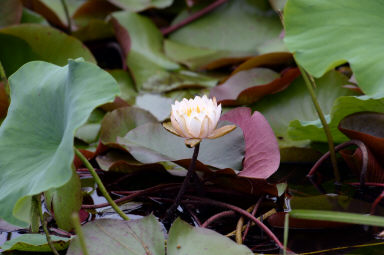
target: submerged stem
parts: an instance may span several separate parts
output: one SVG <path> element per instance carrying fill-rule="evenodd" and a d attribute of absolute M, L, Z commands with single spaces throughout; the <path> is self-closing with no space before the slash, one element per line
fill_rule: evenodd
<path fill-rule="evenodd" d="M 304 80 L 311 97 L 312 101 L 314 105 L 321 122 L 323 126 L 323 128 L 327 138 L 329 148 L 330 156 L 333 168 L 336 183 L 340 183 L 340 176 L 337 164 L 336 154 L 334 146 L 334 142 L 332 136 L 329 126 L 326 120 L 316 96 L 314 89 L 315 85 L 313 80 L 312 80 L 307 72 L 297 63 L 298 68 L 299 68 Z"/>
<path fill-rule="evenodd" d="M 93 167 L 81 152 L 76 148 L 74 148 L 76 156 L 79 158 L 88 169 L 95 180 L 97 184 L 100 191 L 115 211 L 118 214 L 125 220 L 129 220 L 128 216 L 122 211 L 110 196 L 107 191 L 100 178 Z"/>
<path fill-rule="evenodd" d="M 47 227 L 47 223 L 44 217 L 44 215 L 42 211 L 41 196 L 40 194 L 33 196 L 33 200 L 34 198 L 37 205 L 38 203 L 38 210 L 41 224 L 43 228 L 44 234 L 45 232 L 47 242 L 52 251 L 53 254 L 58 255 L 60 255 L 54 246 L 54 245 L 52 241 Z"/>

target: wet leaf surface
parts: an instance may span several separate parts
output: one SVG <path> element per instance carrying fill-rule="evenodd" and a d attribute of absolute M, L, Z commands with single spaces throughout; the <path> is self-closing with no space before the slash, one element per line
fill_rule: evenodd
<path fill-rule="evenodd" d="M 46 240 L 46 236 L 43 234 L 24 234 L 4 243 L 1 247 L 3 251 L 11 251 L 34 252 L 50 252 L 51 250 Z M 71 239 L 52 235 L 51 238 L 55 248 L 59 251 L 65 250 L 68 246 Z"/>

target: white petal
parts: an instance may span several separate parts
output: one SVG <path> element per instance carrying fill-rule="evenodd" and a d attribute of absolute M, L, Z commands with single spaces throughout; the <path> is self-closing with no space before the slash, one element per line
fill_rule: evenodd
<path fill-rule="evenodd" d="M 201 127 L 200 133 L 199 136 L 201 138 L 205 138 L 210 134 L 209 131 L 209 119 L 206 115 L 202 122 Z"/>
<path fill-rule="evenodd" d="M 188 130 L 186 120 L 185 121 L 184 115 L 175 114 L 174 116 L 176 121 L 179 125 L 181 132 L 181 134 L 180 135 L 187 138 L 190 138 L 190 133 L 189 135 Z"/>
<path fill-rule="evenodd" d="M 189 123 L 188 128 L 189 133 L 193 135 L 191 136 L 194 138 L 200 138 L 199 135 L 200 135 L 201 125 L 202 125 L 201 121 L 196 118 L 192 118 Z"/>
<path fill-rule="evenodd" d="M 175 116 L 175 115 L 172 111 L 171 116 L 171 121 L 172 125 L 176 131 L 179 135 L 184 137 L 184 135 L 181 127 L 180 126 L 180 125 L 176 119 Z"/>

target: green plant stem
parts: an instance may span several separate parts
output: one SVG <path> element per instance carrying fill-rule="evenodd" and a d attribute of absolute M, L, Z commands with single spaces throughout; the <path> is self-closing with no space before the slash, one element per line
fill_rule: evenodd
<path fill-rule="evenodd" d="M 323 113 L 318 101 L 314 90 L 315 84 L 314 85 L 314 80 L 310 78 L 309 74 L 304 70 L 302 66 L 299 65 L 296 60 L 296 62 L 298 67 L 299 68 L 309 92 L 318 115 L 323 126 L 323 128 L 327 138 L 330 154 L 330 156 L 333 168 L 336 183 L 340 183 L 340 176 L 337 164 L 336 154 L 334 146 L 334 144 L 331 132 L 328 124 Z"/>
<path fill-rule="evenodd" d="M 34 196 L 34 200 L 35 198 L 38 205 L 38 208 L 40 220 L 42 226 L 46 236 L 46 239 L 50 248 L 51 248 L 53 254 L 58 255 L 60 255 L 54 246 L 54 245 L 50 237 L 49 230 L 48 232 L 47 224 L 44 218 L 43 211 L 42 213 L 41 194 Z"/>
<path fill-rule="evenodd" d="M 129 220 L 128 216 L 122 211 L 110 196 L 107 191 L 100 178 L 93 167 L 89 162 L 77 148 L 74 148 L 76 156 L 79 158 L 88 169 L 93 177 L 98 186 L 99 189 L 102 194 L 106 199 L 115 211 L 122 218 L 125 220 Z"/>
<path fill-rule="evenodd" d="M 67 0 L 61 0 L 61 3 L 63 7 L 65 14 L 67 22 L 68 28 L 68 33 L 71 34 L 72 30 L 71 18 L 69 14 L 68 7 L 66 1 Z"/>
<path fill-rule="evenodd" d="M 74 228 L 80 243 L 80 246 L 82 250 L 83 255 L 89 255 L 85 241 L 84 235 L 82 230 L 81 227 L 80 221 L 79 217 L 77 213 L 73 213 L 72 216 L 72 220 Z"/>
<path fill-rule="evenodd" d="M 10 92 L 8 80 L 6 75 L 5 70 L 3 66 L 1 60 L 0 63 L 0 80 L 4 80 L 5 84 L 5 90 L 9 98 L 9 96 Z"/>
<path fill-rule="evenodd" d="M 284 229 L 284 238 L 283 242 L 284 246 L 283 254 L 286 255 L 287 251 L 288 236 L 289 228 L 289 214 L 287 213 L 285 214 Z"/>
<path fill-rule="evenodd" d="M 30 219 L 31 221 L 31 226 L 30 226 L 32 234 L 33 233 L 38 233 L 39 231 L 39 208 L 41 205 L 40 195 L 41 194 L 32 196 L 31 213 Z"/>

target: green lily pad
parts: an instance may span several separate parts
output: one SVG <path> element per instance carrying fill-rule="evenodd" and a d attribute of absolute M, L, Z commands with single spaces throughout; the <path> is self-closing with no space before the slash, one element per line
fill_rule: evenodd
<path fill-rule="evenodd" d="M 347 1 L 339 0 L 312 0 L 309 4 L 307 0 L 289 0 L 286 5 L 284 11 L 284 20 L 286 31 L 285 42 L 290 51 L 294 53 L 297 60 L 309 73 L 316 77 L 320 77 L 334 67 L 344 63 L 349 62 L 361 89 L 368 95 L 373 95 L 378 93 L 384 96 L 384 91 L 382 70 L 384 69 L 382 43 L 384 39 L 384 18 L 382 14 L 384 11 L 384 5 L 379 1 L 369 1 L 351 0 Z"/>
<path fill-rule="evenodd" d="M 75 130 L 85 123 L 92 110 L 99 105 L 112 101 L 119 91 L 116 82 L 110 75 L 91 63 L 69 60 L 68 66 L 60 67 L 49 63 L 38 61 L 30 62 L 22 67 L 13 75 L 9 79 L 11 90 L 11 104 L 6 118 L 0 128 L 0 201 L 2 205 L 0 209 L 0 217 L 13 224 L 27 227 L 29 220 L 31 196 L 55 188 L 59 188 L 68 182 L 72 175 L 71 165 L 74 157 L 73 148 L 73 141 Z"/>
<path fill-rule="evenodd" d="M 1 247 L 3 251 L 13 251 L 34 252 L 51 252 L 51 249 L 48 244 L 46 238 L 45 234 L 24 234 L 5 242 Z M 59 251 L 64 250 L 69 246 L 69 242 L 72 238 L 68 238 L 51 235 L 50 236 L 55 248 Z"/>
<path fill-rule="evenodd" d="M 137 97 L 136 100 L 136 106 L 146 110 L 156 117 L 158 121 L 163 121 L 168 118 L 169 118 L 171 111 L 171 105 L 173 102 L 173 100 L 169 98 L 163 96 L 159 94 L 155 94 L 145 93 L 147 94 L 142 94 Z"/>
<path fill-rule="evenodd" d="M 123 9 L 128 10 L 134 12 L 139 12 L 147 9 L 152 8 L 160 9 L 168 7 L 173 4 L 173 0 L 145 0 L 147 1 L 139 0 L 107 0 L 110 2 Z"/>
<path fill-rule="evenodd" d="M 252 251 L 244 245 L 237 244 L 228 238 L 212 230 L 203 228 L 195 228 L 180 219 L 176 219 L 169 232 L 169 238 L 167 244 L 167 255 L 205 254 L 203 255 L 214 255 L 218 254 L 223 255 L 253 255 Z"/>
<path fill-rule="evenodd" d="M 120 97 L 124 100 L 132 106 L 135 102 L 136 97 L 138 93 L 137 92 L 133 81 L 129 73 L 126 71 L 118 69 L 114 69 L 116 70 L 109 70 L 108 72 L 115 78 L 119 85 L 121 93 Z"/>
<path fill-rule="evenodd" d="M 139 161 L 143 163 L 155 163 L 165 161 L 174 161 L 191 158 L 193 153 L 193 149 L 187 148 L 184 143 L 184 138 L 179 137 L 170 133 L 163 128 L 161 124 L 157 123 L 148 123 L 132 130 L 128 134 L 123 137 L 118 137 L 117 142 L 123 146 Z M 241 170 L 242 162 L 244 155 L 244 141 L 242 129 L 238 128 L 225 136 L 212 140 L 204 139 L 201 144 L 198 160 L 204 164 L 219 168 L 231 168 L 237 170 Z"/>
<path fill-rule="evenodd" d="M 138 91 L 142 89 L 155 92 L 163 92 L 172 90 L 177 88 L 190 86 L 207 87 L 212 87 L 216 85 L 217 80 L 208 76 L 181 69 L 177 63 L 170 60 L 163 52 L 163 38 L 160 31 L 150 19 L 141 15 L 131 12 L 126 11 L 114 13 L 112 21 L 115 27 L 117 38 L 122 47 L 126 56 L 127 65 L 131 71 Z"/>
<path fill-rule="evenodd" d="M 15 72 L 18 68 L 27 62 L 34 60 L 43 60 L 54 64 L 63 66 L 66 65 L 69 58 L 75 59 L 81 57 L 90 62 L 97 63 L 90 51 L 79 41 L 73 37 L 67 35 L 59 30 L 46 26 L 35 24 L 22 24 L 15 26 L 7 27 L 0 30 L 0 59 L 8 76 Z"/>
<path fill-rule="evenodd" d="M 109 255 L 141 254 L 164 255 L 166 250 L 166 254 L 171 255 L 197 254 L 212 255 L 221 254 L 225 255 L 229 254 L 244 255 L 250 255 L 254 254 L 246 246 L 237 244 L 228 238 L 208 229 L 200 228 L 195 228 L 179 219 L 174 222 L 169 232 L 169 238 L 165 247 L 164 233 L 159 223 L 153 215 L 150 215 L 138 220 L 125 221 L 114 219 L 106 219 L 96 220 L 88 223 L 82 227 L 84 234 L 85 240 L 89 254 L 111 254 Z M 78 238 L 76 236 L 71 243 L 66 255 L 80 255 L 82 252 Z"/>
<path fill-rule="evenodd" d="M 41 16 L 41 15 L 30 10 L 26 8 L 23 8 L 23 12 L 22 15 L 20 24 L 21 23 L 32 23 L 44 25 L 48 25 L 48 23 L 45 18 Z"/>
<path fill-rule="evenodd" d="M 278 39 L 282 41 L 279 37 L 282 27 L 278 15 L 270 12 L 267 1 L 241 1 L 231 0 L 217 8 L 213 11 L 189 24 L 172 33 L 169 38 L 172 41 L 170 46 L 179 48 L 183 45 L 195 48 L 192 52 L 191 50 L 172 55 L 173 59 L 183 62 L 191 56 L 198 60 L 204 58 L 211 61 L 225 57 L 235 57 L 256 55 L 260 53 L 259 47 L 263 46 L 267 41 Z M 176 24 L 191 14 L 188 10 L 184 10 L 171 24 Z M 212 51 L 217 51 L 217 56 L 215 57 Z M 193 64 L 198 65 L 199 62 Z"/>
<path fill-rule="evenodd" d="M 336 99 L 329 115 L 327 115 L 327 120 L 335 142 L 339 143 L 349 140 L 346 136 L 339 131 L 337 127 L 340 122 L 345 116 L 358 112 L 363 112 L 367 111 L 384 113 L 384 98 L 378 98 L 367 96 L 343 96 Z M 297 140 L 309 139 L 313 141 L 318 141 L 323 142 L 327 141 L 322 125 L 319 119 L 312 121 L 300 121 L 296 120 L 290 123 L 288 133 L 291 138 Z"/>
<path fill-rule="evenodd" d="M 287 89 L 274 95 L 270 95 L 265 97 L 254 105 L 253 109 L 261 112 L 267 119 L 278 138 L 280 147 L 286 147 L 303 145 L 292 141 L 291 133 L 287 132 L 289 126 L 292 126 L 292 122 L 295 123 L 301 121 L 313 121 L 318 119 L 317 113 L 313 105 L 310 95 L 302 78 L 297 78 Z M 341 86 L 347 83 L 347 78 L 335 71 L 331 71 L 321 78 L 316 80 L 317 87 L 315 91 L 319 102 L 324 114 L 329 114 L 335 101 L 341 96 L 354 95 L 355 93 Z M 323 130 L 319 128 L 319 134 L 323 134 Z M 304 140 L 309 138 L 303 138 L 297 140 Z"/>
<path fill-rule="evenodd" d="M 90 222 L 81 227 L 84 233 L 85 240 L 89 254 L 108 254 L 112 255 L 139 254 L 165 255 L 164 240 L 164 236 L 160 224 L 153 215 L 151 215 L 138 220 L 125 221 L 114 219 L 101 219 Z M 70 246 L 66 254 L 69 255 L 81 255 L 82 254 L 81 246 L 78 237 L 75 237 L 71 242 Z"/>
<path fill-rule="evenodd" d="M 152 114 L 145 110 L 135 107 L 123 107 L 115 110 L 106 114 L 103 120 L 101 125 L 100 138 L 102 143 L 107 144 L 116 143 L 116 138 L 119 136 L 124 136 L 131 130 L 137 127 L 146 123 L 157 123 L 156 118 Z"/>

